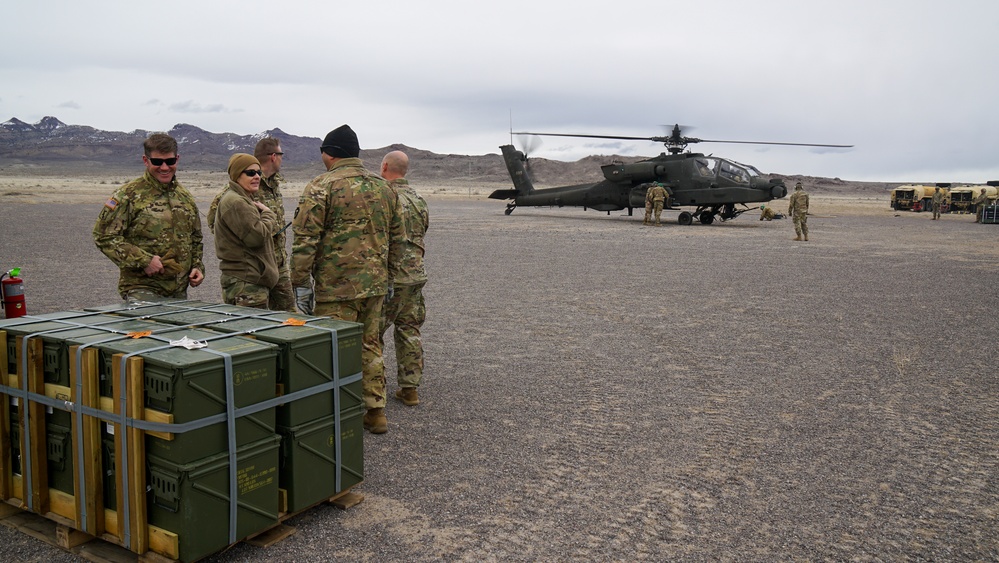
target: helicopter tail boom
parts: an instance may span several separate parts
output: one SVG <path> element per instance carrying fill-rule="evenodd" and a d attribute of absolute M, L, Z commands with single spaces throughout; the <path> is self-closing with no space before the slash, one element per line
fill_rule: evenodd
<path fill-rule="evenodd" d="M 523 152 L 516 150 L 514 146 L 510 145 L 504 145 L 499 148 L 501 148 L 505 163 L 514 185 L 515 189 L 496 190 L 488 197 L 494 199 L 514 199 L 519 196 L 526 195 L 534 191 L 534 187 L 526 167 L 526 157 Z"/>

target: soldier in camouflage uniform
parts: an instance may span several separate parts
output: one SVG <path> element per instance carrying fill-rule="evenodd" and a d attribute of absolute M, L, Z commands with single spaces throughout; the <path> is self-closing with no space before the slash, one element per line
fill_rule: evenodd
<path fill-rule="evenodd" d="M 95 245 L 120 268 L 118 289 L 122 298 L 131 301 L 149 301 L 187 298 L 187 287 L 197 287 L 204 279 L 203 250 L 200 218 L 194 198 L 176 179 L 177 163 L 179 159 L 177 141 L 165 133 L 155 133 L 145 141 L 143 158 L 146 174 L 118 188 L 107 201 L 99 214 L 93 230 Z"/>
<path fill-rule="evenodd" d="M 669 194 L 666 193 L 666 189 L 659 182 L 655 182 L 646 194 L 646 200 L 650 195 L 652 198 L 652 210 L 655 214 L 657 227 L 661 227 L 662 223 L 658 220 L 663 216 L 663 204 L 666 203 L 666 198 Z M 647 203 L 645 206 L 645 212 L 647 216 L 649 212 L 649 207 Z"/>
<path fill-rule="evenodd" d="M 380 335 L 384 337 L 385 330 L 390 324 L 394 325 L 394 339 L 397 367 L 397 380 L 399 387 L 394 396 L 408 406 L 419 405 L 417 387 L 421 384 L 424 362 L 420 330 L 425 320 L 426 312 L 422 290 L 427 281 L 424 265 L 425 244 L 423 240 L 429 224 L 429 211 L 425 200 L 410 187 L 405 175 L 408 170 L 408 156 L 400 151 L 392 151 L 385 156 L 381 164 L 381 176 L 386 179 L 397 193 L 405 237 L 399 263 L 393 268 L 394 276 L 390 281 L 390 290 Z"/>
<path fill-rule="evenodd" d="M 273 249 L 273 233 L 281 227 L 274 212 L 262 203 L 253 200 L 253 196 L 260 188 L 262 171 L 259 162 L 255 157 L 244 153 L 236 153 L 229 160 L 228 171 L 230 182 L 219 201 L 215 218 L 215 245 L 220 264 L 223 299 L 225 303 L 242 306 L 267 309 L 274 287 L 278 280 L 278 268 Z"/>
<path fill-rule="evenodd" d="M 653 182 L 647 190 L 646 195 L 646 213 L 643 225 L 652 225 L 651 218 L 654 211 L 655 226 L 661 226 L 661 216 L 664 204 L 667 197 L 667 192 L 660 182 Z"/>
<path fill-rule="evenodd" d="M 975 202 L 976 206 L 976 223 L 982 223 L 985 209 L 989 203 L 989 199 L 987 190 L 983 189 L 980 195 L 976 198 Z"/>
<path fill-rule="evenodd" d="M 944 200 L 944 193 L 937 187 L 932 197 L 932 219 L 936 220 L 940 218 L 942 204 Z"/>
<path fill-rule="evenodd" d="M 808 242 L 808 235 L 807 218 L 809 206 L 809 198 L 807 193 L 803 190 L 801 182 L 797 182 L 794 191 L 791 196 L 789 202 L 788 214 L 792 216 L 795 231 L 797 236 L 792 240 L 799 241 L 803 240 Z"/>
<path fill-rule="evenodd" d="M 279 140 L 273 137 L 265 137 L 256 144 L 253 156 L 259 161 L 263 174 L 259 191 L 252 194 L 253 199 L 262 203 L 274 212 L 280 224 L 279 232 L 273 236 L 273 248 L 279 271 L 278 283 L 270 290 L 269 301 L 269 308 L 273 310 L 283 310 L 295 313 L 295 301 L 290 278 L 290 262 L 287 251 L 286 240 L 284 200 L 279 185 L 283 179 L 279 173 L 283 159 L 283 153 Z M 214 233 L 217 207 L 228 186 L 225 187 L 214 199 L 209 208 L 207 222 L 210 230 Z"/>
<path fill-rule="evenodd" d="M 775 218 L 776 214 L 772 206 L 766 206 L 765 204 L 761 204 L 761 210 L 760 221 L 766 220 L 767 221 L 771 221 Z"/>
<path fill-rule="evenodd" d="M 384 433 L 388 430 L 385 414 L 385 382 L 380 333 L 383 306 L 388 289 L 390 263 L 398 263 L 398 259 L 389 260 L 400 252 L 403 235 L 396 194 L 385 180 L 365 169 L 359 157 L 360 150 L 356 135 L 349 126 L 344 125 L 328 133 L 321 146 L 321 155 L 328 172 L 313 179 L 304 189 L 294 216 L 291 277 L 298 306 L 304 313 L 363 323 L 362 352 L 364 401 L 367 411 L 363 420 L 364 426 L 373 433 Z"/>

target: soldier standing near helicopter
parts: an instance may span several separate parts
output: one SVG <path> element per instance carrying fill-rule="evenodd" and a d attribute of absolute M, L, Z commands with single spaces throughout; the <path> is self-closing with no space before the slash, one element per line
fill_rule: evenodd
<path fill-rule="evenodd" d="M 656 226 L 661 226 L 661 216 L 665 200 L 667 196 L 667 192 L 660 182 L 653 182 L 647 190 L 646 195 L 646 210 L 645 219 L 642 225 L 651 225 L 651 217 L 654 212 Z"/>
<path fill-rule="evenodd" d="M 795 184 L 795 189 L 790 198 L 788 213 L 792 216 L 795 231 L 797 236 L 792 240 L 799 241 L 803 240 L 808 241 L 807 217 L 809 205 L 809 198 L 807 193 L 803 189 L 800 181 Z"/>

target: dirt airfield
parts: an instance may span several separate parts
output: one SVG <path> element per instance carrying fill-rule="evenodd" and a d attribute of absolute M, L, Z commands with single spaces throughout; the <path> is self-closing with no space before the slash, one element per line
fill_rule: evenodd
<path fill-rule="evenodd" d="M 426 371 L 418 408 L 389 401 L 387 435 L 365 435 L 365 502 L 344 512 L 324 505 L 288 521 L 298 533 L 265 550 L 240 543 L 212 561 L 551 561 L 998 560 L 999 548 L 999 384 L 997 380 L 999 225 L 977 225 L 969 215 L 949 215 L 933 222 L 927 213 L 893 212 L 885 194 L 812 193 L 811 242 L 794 242 L 791 220 L 758 221 L 758 211 L 712 225 L 678 226 L 672 211 L 664 228 L 642 227 L 642 216 L 572 209 L 520 208 L 505 217 L 503 203 L 484 198 L 493 187 L 416 186 L 429 200 Z M 22 267 L 29 312 L 40 313 L 116 303 L 116 269 L 93 245 L 90 233 L 97 213 L 114 185 L 43 179 L 0 177 L 0 268 Z M 75 557 L 0 525 L 4 561 L 76 561 Z M 206 232 L 207 281 L 190 298 L 220 300 L 213 240 Z M 204 212 L 220 183 L 214 177 L 187 181 Z M 285 191 L 290 214 L 301 186 L 291 185 Z"/>

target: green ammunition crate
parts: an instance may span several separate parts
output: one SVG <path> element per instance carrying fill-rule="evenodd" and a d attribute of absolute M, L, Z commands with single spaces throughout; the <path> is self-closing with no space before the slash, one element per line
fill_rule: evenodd
<path fill-rule="evenodd" d="M 177 534 L 179 543 L 179 560 L 185 562 L 197 560 L 229 546 L 229 458 L 226 452 L 190 463 L 180 464 L 151 455 L 147 457 L 149 474 L 148 483 L 147 516 L 149 524 Z M 267 438 L 237 449 L 237 492 L 236 537 L 237 541 L 272 527 L 279 522 L 279 505 L 278 476 L 280 435 Z"/>
<path fill-rule="evenodd" d="M 17 373 L 21 359 L 21 351 L 16 344 L 16 338 L 37 334 L 36 338 L 42 339 L 43 344 L 43 369 L 45 382 L 65 386 L 69 386 L 69 371 L 62 337 L 68 332 L 79 329 L 81 325 L 86 326 L 116 321 L 114 317 L 96 314 L 75 312 L 75 314 L 66 313 L 63 317 L 43 320 L 36 318 L 23 317 L 0 324 L 0 330 L 7 330 L 8 373 Z"/>
<path fill-rule="evenodd" d="M 99 365 L 105 366 L 99 373 L 99 394 L 108 397 L 113 397 L 113 388 L 110 365 L 112 353 L 100 347 L 99 343 L 110 344 L 117 341 L 123 341 L 128 338 L 127 334 L 147 331 L 157 334 L 169 331 L 176 330 L 175 326 L 143 319 L 108 317 L 116 320 L 111 323 L 103 323 L 97 327 L 75 329 L 59 333 L 65 344 L 64 348 L 67 355 L 65 359 L 60 361 L 65 363 L 67 370 L 76 362 L 76 356 L 69 354 L 69 348 L 76 345 L 86 345 L 97 350 Z"/>
<path fill-rule="evenodd" d="M 213 326 L 213 330 L 224 332 L 245 332 L 258 340 L 275 344 L 281 349 L 278 358 L 278 382 L 282 384 L 284 395 L 333 381 L 333 367 L 334 355 L 331 351 L 332 339 L 330 328 L 337 333 L 337 349 L 335 353 L 340 377 L 344 378 L 361 371 L 361 346 L 362 324 L 319 318 L 304 326 L 282 325 L 291 313 L 274 313 L 271 318 L 249 318 L 233 320 Z M 278 408 L 277 425 L 285 427 L 295 427 L 310 421 L 328 417 L 335 414 L 333 389 L 285 404 Z M 358 381 L 340 387 L 339 394 L 341 413 L 350 410 L 362 402 L 362 383 Z"/>
<path fill-rule="evenodd" d="M 135 318 L 144 318 L 148 317 L 153 321 L 157 315 L 175 312 L 184 307 L 183 301 L 178 302 L 164 301 L 165 302 L 148 303 L 136 304 L 138 303 L 123 302 L 107 306 L 91 307 L 84 309 L 87 311 L 104 313 L 119 316 Z"/>
<path fill-rule="evenodd" d="M 48 487 L 57 489 L 73 496 L 74 492 L 73 470 L 75 466 L 72 453 L 71 413 L 57 409 L 52 409 L 53 412 L 46 414 L 46 439 Z M 20 446 L 21 442 L 19 406 L 13 404 L 19 401 L 13 400 L 9 408 L 10 439 L 11 449 L 11 469 L 13 474 L 22 474 Z"/>
<path fill-rule="evenodd" d="M 292 428 L 277 428 L 282 437 L 279 479 L 280 487 L 287 491 L 288 512 L 297 512 L 325 500 L 363 481 L 363 423 L 364 407 L 360 404 L 341 414 L 338 428 L 336 418 L 332 416 L 317 420 Z M 341 462 L 338 468 L 336 461 L 335 437 L 338 432 L 341 440 Z M 341 481 L 337 488 L 336 478 L 338 471 Z"/>
<path fill-rule="evenodd" d="M 175 424 L 186 423 L 226 412 L 226 383 L 223 357 L 203 349 L 188 349 L 176 346 L 152 351 L 168 344 L 158 338 L 139 338 L 95 345 L 105 352 L 105 362 L 99 365 L 103 376 L 111 380 L 112 386 L 117 384 L 112 375 L 113 353 L 137 353 L 142 358 L 146 408 L 173 414 Z M 277 365 L 277 346 L 238 336 L 225 336 L 218 332 L 189 328 L 179 328 L 156 335 L 163 339 L 178 340 L 184 337 L 200 341 L 208 340 L 208 349 L 231 354 L 236 408 L 249 406 L 275 397 Z M 227 423 L 223 421 L 204 428 L 176 434 L 171 441 L 147 435 L 146 443 L 147 453 L 168 459 L 175 463 L 188 463 L 228 450 Z M 235 426 L 237 446 L 243 446 L 274 434 L 276 409 L 272 407 L 257 413 L 237 418 Z"/>
<path fill-rule="evenodd" d="M 116 486 L 115 443 L 113 434 L 107 432 L 107 425 L 102 424 L 101 441 L 101 451 L 102 469 L 101 473 L 103 486 L 103 503 L 105 508 L 117 510 Z"/>

